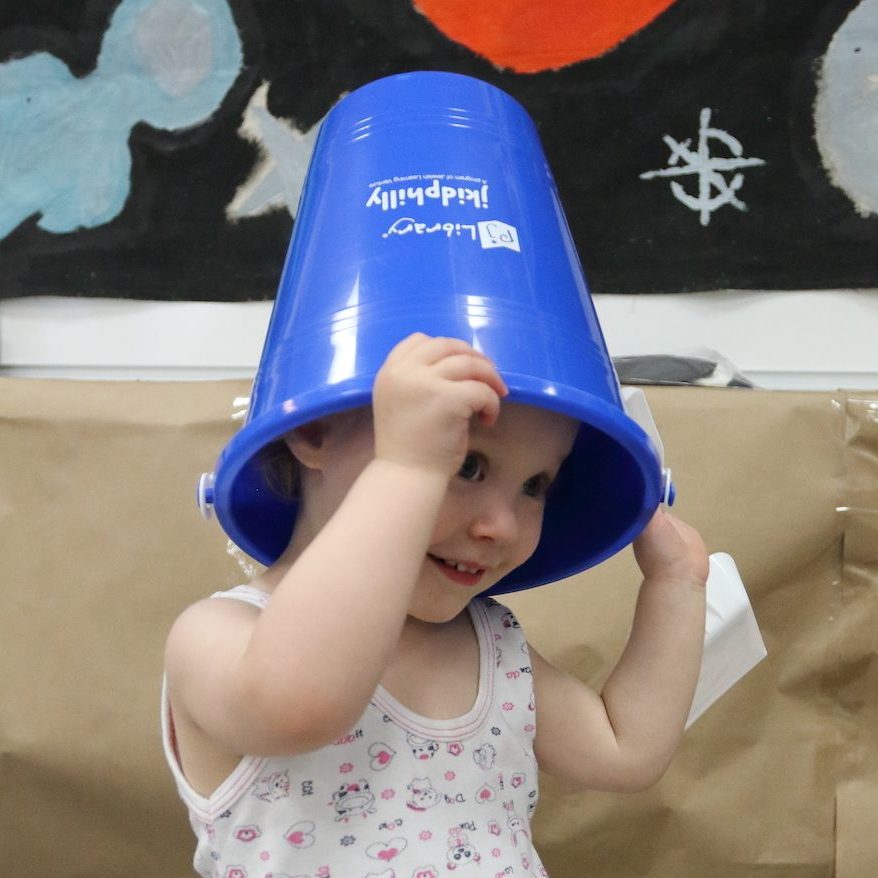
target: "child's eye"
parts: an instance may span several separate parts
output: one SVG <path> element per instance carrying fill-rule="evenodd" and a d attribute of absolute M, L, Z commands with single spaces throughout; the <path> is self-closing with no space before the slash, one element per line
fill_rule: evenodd
<path fill-rule="evenodd" d="M 468 453 L 465 458 L 458 472 L 458 476 L 467 481 L 479 481 L 484 477 L 483 466 L 481 459 L 476 453 Z"/>
<path fill-rule="evenodd" d="M 548 476 L 543 474 L 532 477 L 525 482 L 523 486 L 523 493 L 527 496 L 537 498 L 545 498 L 551 483 L 551 481 Z"/>

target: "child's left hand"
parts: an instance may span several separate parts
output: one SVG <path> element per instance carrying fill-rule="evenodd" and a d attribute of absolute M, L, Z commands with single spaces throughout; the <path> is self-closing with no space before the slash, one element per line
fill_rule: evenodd
<path fill-rule="evenodd" d="M 709 569 L 709 560 L 703 540 L 695 529 L 660 507 L 647 526 L 633 544 L 635 558 L 645 579 L 667 579 L 684 583 L 705 584 Z"/>
<path fill-rule="evenodd" d="M 576 787 L 609 790 L 640 790 L 659 780 L 681 740 L 699 673 L 704 636 L 705 588 L 709 565 L 705 544 L 696 530 L 664 510 L 658 510 L 634 544 L 635 557 L 643 575 L 630 635 L 623 653 L 598 695 L 576 678 L 557 669 L 531 648 L 531 661 L 540 720 L 534 747 L 541 769 L 571 781 Z"/>

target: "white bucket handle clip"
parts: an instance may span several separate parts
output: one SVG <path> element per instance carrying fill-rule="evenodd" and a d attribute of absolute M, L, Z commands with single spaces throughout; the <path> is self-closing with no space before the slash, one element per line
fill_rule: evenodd
<path fill-rule="evenodd" d="M 676 491 L 672 479 L 672 472 L 670 468 L 664 466 L 664 450 L 662 441 L 644 393 L 639 387 L 629 386 L 620 387 L 624 411 L 627 416 L 640 426 L 647 435 L 655 449 L 661 462 L 662 484 L 661 504 L 667 507 L 673 506 L 676 496 Z"/>
<path fill-rule="evenodd" d="M 203 473 L 199 478 L 196 489 L 196 504 L 202 516 L 205 520 L 209 520 L 213 516 L 214 498 L 214 486 L 215 478 L 214 473 Z"/>

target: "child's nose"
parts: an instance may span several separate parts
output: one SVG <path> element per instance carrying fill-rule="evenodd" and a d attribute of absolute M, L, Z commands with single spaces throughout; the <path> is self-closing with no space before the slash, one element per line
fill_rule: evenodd
<path fill-rule="evenodd" d="M 471 536 L 479 540 L 487 540 L 501 544 L 510 544 L 517 538 L 519 531 L 519 524 L 514 503 L 495 492 L 487 493 L 474 509 L 470 527 Z"/>

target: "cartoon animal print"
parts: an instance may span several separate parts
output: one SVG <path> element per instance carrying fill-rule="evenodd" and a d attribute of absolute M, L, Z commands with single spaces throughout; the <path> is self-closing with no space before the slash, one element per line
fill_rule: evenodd
<path fill-rule="evenodd" d="M 480 855 L 474 846 L 470 844 L 467 834 L 459 827 L 455 827 L 449 830 L 448 847 L 446 857 L 448 870 L 453 870 L 461 866 L 480 862 Z"/>
<path fill-rule="evenodd" d="M 432 786 L 430 779 L 426 778 L 415 778 L 406 786 L 410 793 L 409 797 L 406 803 L 411 810 L 420 811 L 424 811 L 438 804 L 441 800 L 441 795 Z"/>
<path fill-rule="evenodd" d="M 514 845 L 518 846 L 522 842 L 527 843 L 529 839 L 529 834 L 524 820 L 515 814 L 508 816 L 507 825 L 511 832 Z"/>
<path fill-rule="evenodd" d="M 276 772 L 268 776 L 257 779 L 251 788 L 251 794 L 262 801 L 271 802 L 290 796 L 290 784 L 288 771 L 282 772 Z"/>
<path fill-rule="evenodd" d="M 502 623 L 504 628 L 520 628 L 520 625 L 512 612 L 505 612 L 502 617 Z"/>
<path fill-rule="evenodd" d="M 344 783 L 332 794 L 331 803 L 336 812 L 336 821 L 342 821 L 347 822 L 351 817 L 359 815 L 364 817 L 368 814 L 375 812 L 375 795 L 371 792 L 368 782 L 362 778 L 354 782 Z"/>
<path fill-rule="evenodd" d="M 490 770 L 494 763 L 496 756 L 496 750 L 493 745 L 486 743 L 473 751 L 473 759 L 479 767 L 486 771 Z"/>
<path fill-rule="evenodd" d="M 412 751 L 413 756 L 417 759 L 422 760 L 427 760 L 433 758 L 438 751 L 439 745 L 435 740 L 423 738 L 407 732 L 406 739 Z"/>

